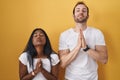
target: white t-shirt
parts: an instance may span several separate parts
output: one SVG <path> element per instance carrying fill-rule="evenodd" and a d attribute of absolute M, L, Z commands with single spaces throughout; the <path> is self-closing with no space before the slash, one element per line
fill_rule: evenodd
<path fill-rule="evenodd" d="M 27 57 L 27 52 L 22 53 L 19 58 L 19 59 L 21 62 L 22 63 L 27 66 L 28 73 L 32 72 L 32 69 L 29 64 Z M 51 71 L 51 67 L 50 60 L 47 58 L 41 58 L 41 60 L 43 64 L 43 68 L 46 69 L 49 73 Z M 53 66 L 59 63 L 60 60 L 59 59 L 57 54 L 53 54 L 49 55 L 51 56 L 52 67 Z M 47 80 L 41 72 L 40 72 L 31 80 Z M 38 58 L 34 58 L 33 61 L 34 62 L 33 64 L 34 66 L 34 70 L 36 67 L 36 63 L 37 65 Z"/>
<path fill-rule="evenodd" d="M 85 52 L 81 49 L 78 54 L 74 61 L 71 62 L 66 68 L 65 74 L 65 78 L 69 80 L 96 80 L 98 79 L 97 70 L 98 66 L 95 60 L 91 57 Z M 59 50 L 70 49 L 71 52 L 75 47 L 77 44 L 78 37 L 79 33 L 76 32 L 72 29 L 74 28 L 71 28 L 67 30 L 62 33 L 61 32 L 59 43 Z M 83 34 L 85 38 L 86 42 L 86 43 L 91 49 L 95 49 L 95 45 L 105 45 L 104 37 L 101 31 L 95 28 L 89 27 L 87 27 L 87 29 L 83 31 Z"/>

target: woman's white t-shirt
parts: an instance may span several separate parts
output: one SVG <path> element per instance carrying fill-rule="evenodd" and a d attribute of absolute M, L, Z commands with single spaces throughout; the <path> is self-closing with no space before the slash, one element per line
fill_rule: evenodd
<path fill-rule="evenodd" d="M 51 64 L 50 61 L 48 58 L 41 58 L 42 64 L 44 69 L 48 71 L 49 73 L 51 70 L 51 65 L 54 66 L 59 63 L 60 59 L 59 61 L 59 58 L 57 54 L 52 54 L 50 55 L 51 59 Z M 27 52 L 25 52 L 21 54 L 19 58 L 20 62 L 25 65 L 27 66 L 28 73 L 32 72 L 32 69 L 29 64 L 27 56 Z M 41 72 L 40 72 L 31 80 L 47 80 Z M 38 58 L 34 58 L 33 60 L 34 64 L 33 62 L 34 68 L 35 70 L 36 67 L 36 63 L 37 65 Z"/>

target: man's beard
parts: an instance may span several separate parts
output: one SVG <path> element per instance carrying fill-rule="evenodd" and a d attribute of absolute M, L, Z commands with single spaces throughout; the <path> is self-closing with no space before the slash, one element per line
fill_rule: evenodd
<path fill-rule="evenodd" d="M 82 19 L 76 18 L 74 15 L 74 19 L 76 23 L 82 23 L 87 22 L 88 16 L 85 16 L 87 17 Z"/>

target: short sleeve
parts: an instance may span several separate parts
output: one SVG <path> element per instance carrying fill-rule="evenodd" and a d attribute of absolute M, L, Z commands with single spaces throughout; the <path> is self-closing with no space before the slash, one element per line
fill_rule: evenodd
<path fill-rule="evenodd" d="M 105 42 L 103 33 L 99 30 L 97 30 L 96 35 L 96 45 L 105 45 Z"/>
<path fill-rule="evenodd" d="M 51 54 L 51 58 L 52 66 L 54 66 L 60 62 L 60 60 L 57 54 Z"/>
<path fill-rule="evenodd" d="M 19 61 L 25 65 L 27 65 L 28 60 L 27 59 L 27 53 L 25 52 L 21 54 L 19 58 Z"/>
<path fill-rule="evenodd" d="M 68 49 L 68 46 L 67 46 L 65 38 L 63 34 L 61 34 L 59 40 L 59 50 L 61 50 Z"/>

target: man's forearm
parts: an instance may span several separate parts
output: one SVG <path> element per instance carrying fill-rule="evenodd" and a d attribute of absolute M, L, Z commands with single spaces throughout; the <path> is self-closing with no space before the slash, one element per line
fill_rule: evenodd
<path fill-rule="evenodd" d="M 107 63 L 108 57 L 107 52 L 105 51 L 97 51 L 93 49 L 88 50 L 87 52 L 91 57 L 97 61 L 98 61 L 104 64 Z"/>
<path fill-rule="evenodd" d="M 76 57 L 80 49 L 79 47 L 75 47 L 71 52 L 61 57 L 61 67 L 65 68 L 65 67 L 71 63 Z"/>

